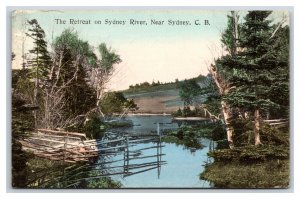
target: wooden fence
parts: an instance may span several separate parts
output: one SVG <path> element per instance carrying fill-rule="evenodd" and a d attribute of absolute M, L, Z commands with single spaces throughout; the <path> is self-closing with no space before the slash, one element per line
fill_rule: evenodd
<path fill-rule="evenodd" d="M 77 162 L 81 162 L 79 167 L 76 166 L 71 169 L 61 168 L 63 171 L 61 175 L 34 186 L 35 187 L 48 187 L 59 183 L 64 188 L 73 187 L 79 184 L 83 180 L 93 179 L 110 176 L 119 175 L 123 177 L 127 177 L 155 169 L 157 169 L 157 176 L 160 177 L 161 166 L 168 163 L 161 158 L 166 154 L 162 153 L 161 136 L 160 134 L 120 135 L 113 133 L 106 133 L 107 139 L 97 140 L 87 140 L 84 134 L 73 132 L 66 132 L 42 129 L 38 129 L 32 136 L 20 141 L 22 144 L 24 149 L 32 152 L 37 156 L 47 159 L 73 163 Z M 137 148 L 139 143 L 150 143 L 149 146 Z M 119 159 L 111 158 L 116 156 L 118 155 Z M 94 171 L 93 175 L 89 174 Z M 143 154 L 147 151 L 147 155 Z"/>

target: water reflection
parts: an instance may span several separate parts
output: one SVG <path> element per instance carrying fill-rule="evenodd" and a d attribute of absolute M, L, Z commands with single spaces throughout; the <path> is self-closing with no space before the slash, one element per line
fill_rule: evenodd
<path fill-rule="evenodd" d="M 121 182 L 123 187 L 136 188 L 150 187 L 155 188 L 174 188 L 172 187 L 190 188 L 211 187 L 210 183 L 199 179 L 199 175 L 204 169 L 204 165 L 208 162 L 213 161 L 207 156 L 207 152 L 214 147 L 211 139 L 202 138 L 198 140 L 204 147 L 200 150 L 185 147 L 185 146 L 167 143 L 157 142 L 144 142 L 138 143 L 134 146 L 131 147 L 132 152 L 141 148 L 149 148 L 159 144 L 163 147 L 157 147 L 156 155 L 149 159 L 149 162 L 153 164 L 158 163 L 158 166 L 151 168 L 151 164 L 144 172 L 135 172 L 133 173 L 138 175 L 113 176 L 112 178 Z M 130 135 L 141 134 L 145 134 L 150 132 L 155 133 L 157 130 L 157 123 L 164 124 L 159 126 L 159 131 L 162 132 L 166 130 L 173 130 L 178 128 L 178 123 L 172 121 L 172 116 L 131 116 L 126 119 L 130 118 L 135 126 L 127 128 L 126 132 Z M 130 162 L 130 164 L 146 164 L 144 159 L 135 159 Z M 150 155 L 156 152 L 154 150 L 150 151 L 145 150 L 142 155 L 147 156 L 152 156 Z M 114 158 L 120 157 L 118 154 Z"/>
<path fill-rule="evenodd" d="M 197 140 L 204 146 L 200 149 L 187 148 L 181 145 L 166 143 L 161 141 L 161 133 L 165 130 L 178 128 L 178 124 L 173 122 L 171 116 L 131 116 L 127 118 L 133 121 L 134 126 L 126 129 L 112 129 L 111 132 L 106 133 L 102 140 L 97 140 L 96 146 L 99 154 L 98 158 L 85 163 L 74 165 L 68 167 L 64 166 L 61 167 L 63 171 L 60 175 L 45 182 L 39 187 L 50 188 L 97 188 L 105 186 L 112 188 L 122 187 L 127 188 L 206 188 L 212 187 L 210 183 L 199 179 L 199 174 L 204 171 L 204 165 L 212 161 L 207 155 L 208 151 L 214 149 L 214 143 L 211 139 L 203 138 Z M 160 122 L 160 126 L 156 125 Z M 121 184 L 115 183 L 120 182 Z"/>

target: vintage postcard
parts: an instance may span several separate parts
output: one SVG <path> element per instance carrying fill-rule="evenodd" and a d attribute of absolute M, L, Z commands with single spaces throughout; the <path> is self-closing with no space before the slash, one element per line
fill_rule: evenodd
<path fill-rule="evenodd" d="M 11 70 L 12 76 L 12 130 L 11 134 L 12 150 L 11 188 L 62 189 L 187 188 L 199 189 L 270 188 L 288 189 L 290 185 L 290 10 L 230 10 L 191 8 L 112 8 L 86 10 L 68 9 L 15 10 L 11 12 L 12 34 Z"/>

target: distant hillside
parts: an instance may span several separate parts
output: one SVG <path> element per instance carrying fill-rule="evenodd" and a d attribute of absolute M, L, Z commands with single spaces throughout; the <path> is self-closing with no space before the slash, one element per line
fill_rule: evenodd
<path fill-rule="evenodd" d="M 181 81 L 174 82 L 162 84 L 150 84 L 146 82 L 132 86 L 129 89 L 122 91 L 127 99 L 134 99 L 135 103 L 138 105 L 139 109 L 136 113 L 155 113 L 160 114 L 165 113 L 169 114 L 173 112 L 178 110 L 178 108 L 183 108 L 184 104 L 182 100 L 180 99 L 178 86 Z M 206 76 L 200 76 L 192 79 L 196 79 L 200 86 L 204 84 L 206 80 Z M 202 96 L 197 97 L 197 101 L 202 101 L 204 100 Z"/>
<path fill-rule="evenodd" d="M 126 97 L 130 99 L 134 99 L 135 103 L 138 105 L 139 109 L 136 113 L 171 113 L 177 110 L 178 110 L 179 107 L 183 107 L 183 100 L 182 102 L 179 96 L 179 91 L 176 89 L 170 89 L 168 90 L 161 90 L 146 92 L 137 93 L 125 94 Z"/>

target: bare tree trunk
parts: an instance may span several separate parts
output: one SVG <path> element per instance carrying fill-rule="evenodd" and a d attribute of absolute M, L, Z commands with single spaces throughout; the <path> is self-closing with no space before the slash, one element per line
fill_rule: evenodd
<path fill-rule="evenodd" d="M 230 149 L 233 149 L 234 148 L 233 139 L 233 128 L 230 122 L 230 120 L 232 116 L 231 112 L 230 107 L 226 102 L 222 101 L 221 103 L 222 107 L 222 111 L 223 113 L 226 126 L 227 138 L 229 145 Z"/>
<path fill-rule="evenodd" d="M 105 115 L 104 114 L 101 110 L 100 103 L 101 103 L 102 93 L 102 89 L 101 88 L 97 90 L 97 100 L 96 105 L 97 109 L 98 117 L 105 119 Z"/>
<path fill-rule="evenodd" d="M 226 127 L 227 137 L 230 149 L 234 148 L 233 135 L 233 127 L 230 122 L 230 120 L 232 117 L 232 115 L 229 104 L 228 105 L 225 101 L 221 101 L 222 110 L 224 118 L 224 123 L 225 121 Z M 225 81 L 225 78 L 218 73 L 214 65 L 210 65 L 209 71 L 212 76 L 212 77 L 218 88 L 219 92 L 220 95 L 222 96 L 227 94 L 230 90 L 235 88 Z"/>
<path fill-rule="evenodd" d="M 44 116 L 44 122 L 45 120 L 44 124 L 47 130 L 49 127 L 49 107 L 48 102 L 49 100 L 48 91 L 46 91 L 45 102 L 44 101 L 45 105 L 44 110 L 45 111 Z"/>
<path fill-rule="evenodd" d="M 255 125 L 254 133 L 255 141 L 255 146 L 262 144 L 261 143 L 260 138 L 260 134 L 259 132 L 260 128 L 260 124 L 259 119 L 260 121 L 260 116 L 259 109 L 256 109 L 254 113 Z"/>
<path fill-rule="evenodd" d="M 35 79 L 36 77 L 35 81 L 34 96 L 34 103 L 36 107 L 38 103 L 37 98 L 38 94 L 39 82 L 39 77 L 38 73 L 39 67 L 39 47 L 37 43 L 37 45 L 36 62 L 37 62 L 36 64 Z M 37 110 L 34 110 L 34 114 L 35 128 L 35 132 L 38 127 L 37 120 Z M 38 38 L 35 39 L 38 40 Z"/>

